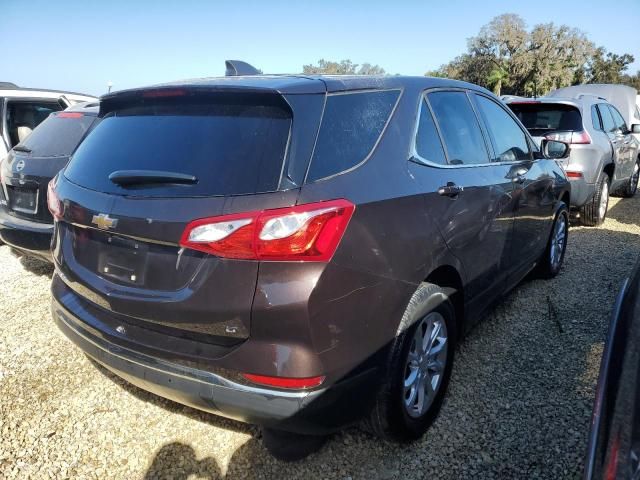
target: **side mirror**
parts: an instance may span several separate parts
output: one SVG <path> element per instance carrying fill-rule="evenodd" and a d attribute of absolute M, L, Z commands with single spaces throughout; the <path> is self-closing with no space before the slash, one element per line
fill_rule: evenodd
<path fill-rule="evenodd" d="M 632 124 L 631 129 L 631 133 L 636 134 L 640 134 L 640 124 Z"/>
<path fill-rule="evenodd" d="M 543 156 L 548 159 L 563 159 L 568 157 L 570 152 L 570 147 L 568 143 L 556 140 L 542 139 L 540 146 Z"/>

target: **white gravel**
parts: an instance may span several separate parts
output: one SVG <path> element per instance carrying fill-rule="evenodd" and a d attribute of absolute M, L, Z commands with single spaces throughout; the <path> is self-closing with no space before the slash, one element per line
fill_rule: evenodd
<path fill-rule="evenodd" d="M 261 447 L 257 429 L 169 402 L 128 385 L 93 364 L 57 331 L 49 316 L 50 268 L 36 261 L 15 257 L 5 245 L 0 247 L 0 478 L 146 479 L 287 478 L 377 479 L 406 478 L 580 478 L 597 373 L 611 307 L 622 280 L 640 252 L 639 197 L 631 200 L 612 200 L 609 220 L 600 229 L 572 228 L 565 266 L 560 276 L 552 281 L 529 280 L 509 295 L 465 340 L 458 351 L 448 397 L 438 421 L 421 441 L 411 445 L 386 444 L 355 429 L 334 436 L 320 452 L 294 465 L 276 461 Z"/>

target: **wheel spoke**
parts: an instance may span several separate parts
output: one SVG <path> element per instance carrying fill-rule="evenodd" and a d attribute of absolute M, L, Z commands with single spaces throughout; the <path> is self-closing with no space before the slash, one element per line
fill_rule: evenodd
<path fill-rule="evenodd" d="M 431 347 L 428 353 L 429 357 L 433 358 L 434 357 L 436 356 L 445 348 L 447 340 L 446 337 L 440 337 L 437 344 Z"/>
<path fill-rule="evenodd" d="M 420 370 L 416 367 L 410 371 L 409 375 L 405 378 L 404 385 L 405 388 L 408 388 L 415 384 L 418 377 Z"/>
<path fill-rule="evenodd" d="M 410 409 L 412 408 L 416 400 L 418 389 L 419 388 L 417 384 L 416 383 L 409 391 L 409 396 L 410 397 L 405 400 L 405 405 Z"/>

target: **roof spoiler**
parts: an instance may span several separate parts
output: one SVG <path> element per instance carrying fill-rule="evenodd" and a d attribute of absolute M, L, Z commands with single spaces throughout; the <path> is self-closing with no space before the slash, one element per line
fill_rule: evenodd
<path fill-rule="evenodd" d="M 6 88 L 15 89 L 20 88 L 14 83 L 10 82 L 0 81 L 0 88 Z"/>
<path fill-rule="evenodd" d="M 225 63 L 226 69 L 225 76 L 235 76 L 254 75 L 258 75 L 262 73 L 262 72 L 251 65 L 245 62 L 237 60 L 226 60 Z"/>

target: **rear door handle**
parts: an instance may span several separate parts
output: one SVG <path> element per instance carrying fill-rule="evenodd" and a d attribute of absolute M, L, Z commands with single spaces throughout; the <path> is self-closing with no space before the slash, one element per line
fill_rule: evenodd
<path fill-rule="evenodd" d="M 441 186 L 438 190 L 438 194 L 442 196 L 456 197 L 464 191 L 464 187 L 456 185 L 452 182 L 448 182 L 446 186 Z"/>

